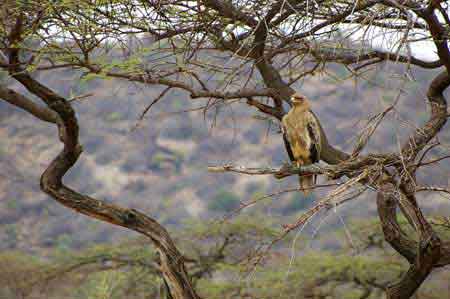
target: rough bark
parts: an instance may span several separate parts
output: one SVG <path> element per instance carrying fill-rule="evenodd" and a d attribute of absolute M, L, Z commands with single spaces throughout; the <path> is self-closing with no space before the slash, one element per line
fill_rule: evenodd
<path fill-rule="evenodd" d="M 20 108 L 28 112 L 39 119 L 50 123 L 54 123 L 54 124 L 58 123 L 58 115 L 53 111 L 47 108 L 37 104 L 28 99 L 21 94 L 9 88 L 0 85 L 0 98 L 11 104 Z"/>

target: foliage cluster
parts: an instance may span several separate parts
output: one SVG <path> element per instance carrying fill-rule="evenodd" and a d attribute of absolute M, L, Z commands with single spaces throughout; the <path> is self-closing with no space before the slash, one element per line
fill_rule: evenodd
<path fill-rule="evenodd" d="M 250 217 L 238 217 L 228 224 L 193 222 L 187 223 L 185 231 L 173 232 L 177 242 L 183 245 L 182 249 L 194 283 L 204 298 L 316 298 L 343 299 L 383 298 L 383 291 L 390 281 L 401 276 L 407 268 L 407 264 L 396 256 L 382 240 L 377 221 L 368 221 L 352 224 L 348 232 L 343 231 L 324 235 L 323 240 L 336 237 L 341 249 L 336 251 L 307 249 L 305 240 L 286 239 L 277 244 L 277 249 L 269 252 L 261 263 L 255 266 L 252 262 L 259 253 L 254 249 L 275 239 L 278 231 L 258 214 Z M 125 240 L 118 244 L 98 244 L 82 250 L 58 250 L 51 252 L 43 259 L 17 252 L 3 252 L 0 256 L 0 298 L 17 299 L 65 298 L 72 299 L 117 299 L 162 298 L 167 292 L 158 270 L 158 256 L 155 251 L 147 246 L 145 238 Z M 449 292 L 442 287 L 449 278 L 448 272 L 435 275 L 419 292 L 429 298 L 442 298 Z M 345 236 L 349 232 L 352 237 L 353 254 L 349 255 Z M 401 220 L 402 226 L 406 227 L 406 220 Z"/>

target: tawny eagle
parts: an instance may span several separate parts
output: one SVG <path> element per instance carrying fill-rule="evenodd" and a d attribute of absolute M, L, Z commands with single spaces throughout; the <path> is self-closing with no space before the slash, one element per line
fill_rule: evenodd
<path fill-rule="evenodd" d="M 321 145 L 321 131 L 319 123 L 317 119 L 311 110 L 309 101 L 305 96 L 296 93 L 290 97 L 293 105 L 289 112 L 282 118 L 283 136 L 288 154 L 291 160 L 296 166 L 309 165 L 318 162 L 320 159 Z M 312 175 L 304 175 L 299 177 L 300 186 L 304 193 L 308 194 L 311 190 L 316 180 L 316 177 Z"/>

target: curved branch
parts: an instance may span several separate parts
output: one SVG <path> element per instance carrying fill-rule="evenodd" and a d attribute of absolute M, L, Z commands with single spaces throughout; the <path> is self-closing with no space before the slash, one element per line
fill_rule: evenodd
<path fill-rule="evenodd" d="M 396 186 L 390 182 L 384 182 L 381 186 L 377 196 L 377 203 L 378 211 L 385 239 L 392 247 L 409 261 L 410 265 L 409 269 L 398 283 L 388 287 L 387 294 L 387 298 L 392 299 L 410 298 L 413 294 L 427 277 L 434 267 L 444 266 L 450 263 L 449 256 L 450 241 L 442 244 L 438 236 L 432 232 L 425 238 L 421 238 L 420 242 L 414 241 L 403 232 L 397 221 L 397 208 L 398 202 L 407 201 L 402 192 L 401 194 Z"/>
<path fill-rule="evenodd" d="M 448 46 L 447 31 L 442 25 L 439 21 L 434 11 L 434 1 L 430 1 L 430 5 L 427 9 L 418 11 L 419 15 L 425 20 L 429 27 L 429 30 L 432 36 L 437 49 L 437 53 L 439 57 L 442 61 L 446 68 L 450 74 L 450 52 Z"/>
<path fill-rule="evenodd" d="M 408 172 L 401 177 L 400 188 L 396 188 L 392 182 L 383 182 L 377 197 L 378 212 L 386 240 L 401 254 L 409 261 L 410 267 L 408 271 L 402 278 L 400 282 L 388 288 L 387 292 L 388 298 L 409 298 L 427 277 L 434 267 L 441 266 L 449 263 L 449 242 L 442 242 L 433 230 L 418 206 L 415 197 L 415 180 L 414 175 L 418 166 L 412 165 L 420 151 L 435 137 L 445 124 L 447 120 L 447 103 L 443 93 L 450 84 L 450 77 L 447 73 L 450 69 L 450 54 L 446 40 L 443 40 L 443 29 L 430 6 L 428 9 L 417 11 L 428 24 L 437 48 L 439 57 L 446 69 L 432 80 L 427 95 L 431 108 L 431 114 L 429 120 L 411 136 L 406 144 L 402 146 L 401 155 L 404 166 L 398 168 L 398 172 Z M 419 234 L 419 239 L 418 243 L 403 233 L 397 223 L 396 214 L 397 205 L 399 205 L 402 212 Z"/>
<path fill-rule="evenodd" d="M 408 141 L 402 148 L 402 154 L 407 161 L 414 161 L 420 151 L 432 140 L 447 122 L 447 102 L 442 92 L 450 85 L 450 77 L 446 71 L 442 71 L 439 75 L 435 77 L 431 83 L 427 94 L 429 103 L 431 107 L 431 114 L 429 119 L 425 124 L 425 125 L 415 131 Z"/>
<path fill-rule="evenodd" d="M 276 118 L 281 121 L 283 115 L 284 114 L 274 107 L 264 104 L 259 101 L 252 98 L 253 97 L 248 97 L 246 102 L 248 105 L 256 107 L 258 110 L 264 113 L 272 116 Z"/>
<path fill-rule="evenodd" d="M 51 110 L 55 112 L 61 120 L 60 134 L 64 147 L 54 160 L 50 164 L 41 176 L 40 185 L 42 190 L 63 205 L 80 213 L 96 219 L 133 230 L 149 237 L 160 254 L 161 266 L 161 271 L 164 279 L 168 284 L 173 299 L 197 299 L 198 296 L 192 286 L 191 282 L 184 265 L 184 258 L 175 245 L 166 229 L 155 220 L 133 209 L 128 209 L 102 201 L 93 198 L 79 193 L 64 185 L 62 181 L 64 176 L 76 162 L 82 152 L 82 148 L 78 141 L 79 133 L 78 122 L 74 111 L 69 101 L 35 80 L 24 70 L 15 67 L 10 70 L 10 75 L 22 84 L 29 91 L 43 100 Z M 18 62 L 18 51 L 11 51 L 10 58 L 13 62 Z"/>
<path fill-rule="evenodd" d="M 105 76 L 113 78 L 118 78 L 128 80 L 133 82 L 137 82 L 149 84 L 162 85 L 172 88 L 178 88 L 188 92 L 191 98 L 203 98 L 232 99 L 236 99 L 260 96 L 264 96 L 268 97 L 272 96 L 275 92 L 272 88 L 252 89 L 243 89 L 234 91 L 224 92 L 213 90 L 196 89 L 181 81 L 173 80 L 164 78 L 152 77 L 146 74 L 145 75 L 139 74 L 133 74 L 109 71 L 104 73 L 99 69 L 92 66 L 83 65 L 86 67 L 93 73 L 100 73 Z"/>
<path fill-rule="evenodd" d="M 415 260 L 417 244 L 413 240 L 409 239 L 400 227 L 397 221 L 397 206 L 398 202 L 394 196 L 397 192 L 393 184 L 387 182 L 380 187 L 380 191 L 377 195 L 377 203 L 378 213 L 381 223 L 385 240 L 398 252 L 412 264 Z"/>
<path fill-rule="evenodd" d="M 35 103 L 32 100 L 17 92 L 4 86 L 0 85 L 0 98 L 9 103 L 26 111 L 41 120 L 51 123 L 57 124 L 59 120 L 58 115 L 54 111 L 42 106 Z"/>
<path fill-rule="evenodd" d="M 223 16 L 233 20 L 239 20 L 247 25 L 252 27 L 257 26 L 258 22 L 250 16 L 246 14 L 234 6 L 231 1 L 211 0 L 203 0 L 202 3 L 207 7 L 213 9 Z"/>
<path fill-rule="evenodd" d="M 433 61 L 425 61 L 412 56 L 406 56 L 375 50 L 371 50 L 367 52 L 356 51 L 354 50 L 319 47 L 311 47 L 309 51 L 317 60 L 331 62 L 337 62 L 345 64 L 352 64 L 359 63 L 376 58 L 381 60 L 377 62 L 386 61 L 391 61 L 412 64 L 423 68 L 432 69 L 443 66 L 442 60 L 440 59 Z"/>
<path fill-rule="evenodd" d="M 401 178 L 400 188 L 396 188 L 392 182 L 383 182 L 377 197 L 378 211 L 385 238 L 395 249 L 409 261 L 410 267 L 408 271 L 397 284 L 390 286 L 387 291 L 387 298 L 409 298 L 416 291 L 431 272 L 434 267 L 445 265 L 450 262 L 448 258 L 450 254 L 449 242 L 443 243 L 439 238 L 423 215 L 415 200 L 415 184 L 414 173 L 418 166 L 398 167 L 399 172 L 404 171 L 409 172 Z M 410 166 L 415 160 L 418 154 L 428 143 L 431 139 L 435 137 L 445 124 L 447 120 L 447 103 L 443 93 L 450 84 L 450 77 L 445 70 L 434 78 L 430 85 L 427 95 L 431 108 L 431 114 L 429 120 L 411 136 L 407 143 L 402 147 L 401 154 L 404 165 Z M 397 223 L 396 212 L 397 205 L 399 205 L 402 212 L 419 234 L 419 239 L 418 243 L 403 233 Z"/>

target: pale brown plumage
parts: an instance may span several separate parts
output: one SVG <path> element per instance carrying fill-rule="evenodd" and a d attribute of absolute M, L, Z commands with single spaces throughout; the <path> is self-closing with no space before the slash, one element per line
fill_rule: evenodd
<path fill-rule="evenodd" d="M 321 133 L 320 126 L 317 119 L 310 109 L 310 104 L 306 97 L 297 93 L 291 97 L 293 105 L 290 111 L 282 118 L 283 134 L 289 156 L 293 163 L 297 166 L 307 165 L 315 163 L 320 160 L 321 141 Z M 315 177 L 311 175 L 309 176 L 299 176 L 299 180 L 300 186 L 305 194 L 309 193 L 315 182 Z"/>

